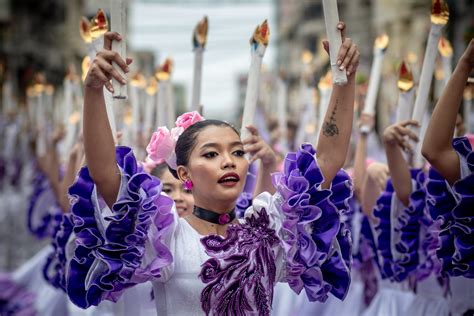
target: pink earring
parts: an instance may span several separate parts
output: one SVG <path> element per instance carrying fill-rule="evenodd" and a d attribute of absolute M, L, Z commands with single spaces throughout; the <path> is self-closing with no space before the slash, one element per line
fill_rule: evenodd
<path fill-rule="evenodd" d="M 190 191 L 191 191 L 193 187 L 193 183 L 190 179 L 186 179 L 183 184 L 184 189 Z"/>

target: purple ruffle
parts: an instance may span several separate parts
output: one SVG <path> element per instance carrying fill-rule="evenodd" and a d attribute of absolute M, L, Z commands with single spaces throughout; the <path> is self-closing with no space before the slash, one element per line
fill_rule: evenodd
<path fill-rule="evenodd" d="M 260 212 L 247 218 L 245 224 L 239 225 L 232 225 L 227 228 L 227 238 L 215 235 L 207 236 L 201 239 L 207 253 L 211 258 L 204 263 L 199 277 L 206 285 L 201 294 L 202 308 L 207 315 L 269 315 L 272 305 L 273 291 L 276 275 L 275 259 L 272 248 L 278 244 L 279 239 L 274 230 L 269 227 L 270 220 L 264 208 Z"/>
<path fill-rule="evenodd" d="M 281 211 L 284 218 L 282 226 L 283 246 L 286 253 L 287 279 L 289 285 L 298 295 L 304 287 L 310 301 L 326 301 L 329 292 L 341 299 L 345 298 L 350 282 L 350 272 L 351 250 L 349 233 L 341 224 L 340 215 L 348 206 L 348 200 L 351 196 L 351 184 L 348 176 L 341 173 L 334 179 L 331 190 L 319 188 L 324 180 L 315 158 L 316 150 L 309 144 L 303 144 L 296 153 L 288 153 L 285 159 L 284 172 L 273 175 L 273 181 L 277 190 L 284 200 L 281 206 Z"/>
<path fill-rule="evenodd" d="M 33 180 L 33 191 L 30 200 L 28 211 L 27 225 L 30 232 L 39 239 L 42 239 L 46 237 L 53 237 L 61 220 L 62 213 L 50 186 L 49 182 L 46 177 L 42 172 L 38 172 Z"/>
<path fill-rule="evenodd" d="M 159 180 L 146 173 L 138 166 L 135 158 L 130 148 L 117 146 L 116 153 L 117 162 L 122 170 L 122 181 L 126 181 L 125 190 L 121 190 L 118 198 L 112 207 L 112 215 L 104 218 L 108 228 L 102 228 L 102 223 L 97 220 L 93 200 L 93 191 L 95 186 L 87 168 L 82 168 L 75 183 L 69 188 L 69 193 L 75 201 L 72 207 L 72 213 L 73 229 L 76 237 L 74 255 L 69 264 L 66 286 L 67 292 L 72 302 L 82 308 L 86 308 L 92 305 L 97 305 L 104 299 L 116 301 L 124 289 L 154 277 L 159 277 L 161 268 L 172 263 L 172 254 L 161 241 L 163 232 L 169 229 L 174 219 L 171 213 L 172 200 L 161 194 L 162 185 Z M 145 242 L 148 238 L 148 230 L 153 223 L 156 227 L 157 232 L 153 237 L 153 246 L 156 253 L 155 259 L 144 267 Z"/>
<path fill-rule="evenodd" d="M 430 172 L 430 179 L 427 187 L 430 196 L 429 205 L 432 217 L 440 222 L 440 230 L 439 235 L 440 247 L 437 251 L 437 256 L 441 260 L 443 273 L 450 276 L 463 276 L 469 278 L 474 278 L 474 241 L 474 223 L 473 219 L 474 199 L 474 153 L 468 140 L 466 137 L 453 139 L 453 147 L 460 157 L 465 161 L 470 172 L 470 174 L 455 182 L 450 191 L 446 181 L 433 168 Z"/>
<path fill-rule="evenodd" d="M 252 205 L 253 198 L 253 194 L 255 187 L 256 183 L 257 171 L 256 164 L 254 163 L 249 166 L 249 167 L 244 188 L 242 192 L 238 197 L 235 210 L 238 218 L 243 218 L 246 210 Z"/>
<path fill-rule="evenodd" d="M 34 293 L 28 291 L 21 286 L 14 282 L 9 275 L 4 273 L 0 273 L 0 315 L 10 316 L 32 316 L 36 315 L 35 305 L 35 301 L 36 297 Z"/>
<path fill-rule="evenodd" d="M 394 260 L 391 248 L 391 242 L 392 226 L 391 219 L 391 203 L 393 196 L 395 193 L 391 180 L 389 178 L 385 189 L 377 200 L 373 213 L 374 217 L 378 219 L 379 223 L 374 228 L 377 236 L 375 236 L 377 248 L 378 266 L 379 266 L 382 278 L 391 278 L 395 275 L 394 266 Z"/>
<path fill-rule="evenodd" d="M 43 274 L 45 279 L 52 285 L 57 288 L 59 288 L 66 292 L 66 278 L 67 264 L 66 247 L 73 230 L 73 224 L 71 218 L 71 214 L 64 214 L 57 230 L 53 237 L 52 245 L 53 249 L 52 253 L 48 257 L 45 265 L 43 268 Z"/>
<path fill-rule="evenodd" d="M 441 275 L 441 263 L 436 254 L 436 252 L 440 247 L 439 233 L 440 231 L 440 221 L 432 221 L 430 225 L 428 226 L 421 245 L 421 250 L 423 253 L 425 260 L 419 266 L 416 273 L 418 281 L 422 281 L 432 274 L 437 276 Z"/>
<path fill-rule="evenodd" d="M 399 215 L 395 224 L 395 231 L 399 232 L 400 240 L 396 243 L 395 247 L 400 256 L 394 263 L 394 271 L 395 269 L 394 279 L 398 282 L 405 280 L 411 273 L 416 271 L 420 263 L 419 253 L 421 240 L 420 231 L 424 215 L 426 195 L 425 186 L 425 173 L 420 169 L 410 169 L 411 177 L 416 183 L 409 198 L 409 204 Z"/>
<path fill-rule="evenodd" d="M 454 219 L 452 215 L 452 211 L 457 203 L 452 192 L 449 187 L 448 183 L 444 179 L 435 169 L 431 168 L 429 172 L 429 175 L 426 187 L 427 193 L 427 207 L 432 218 L 435 221 L 439 228 L 437 239 L 438 239 L 436 254 L 440 261 L 442 273 L 444 275 L 450 275 L 453 268 L 452 258 L 454 251 L 454 235 L 451 234 L 450 229 L 453 225 Z"/>

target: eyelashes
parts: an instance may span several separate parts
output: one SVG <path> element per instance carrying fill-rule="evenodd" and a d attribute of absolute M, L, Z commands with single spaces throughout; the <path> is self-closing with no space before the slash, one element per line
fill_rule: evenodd
<path fill-rule="evenodd" d="M 219 155 L 218 153 L 213 151 L 214 152 L 209 152 L 202 155 L 202 157 L 204 157 L 210 159 L 217 157 Z M 245 154 L 246 153 L 242 150 L 237 150 L 231 153 L 234 154 L 232 155 L 239 157 L 243 157 Z"/>

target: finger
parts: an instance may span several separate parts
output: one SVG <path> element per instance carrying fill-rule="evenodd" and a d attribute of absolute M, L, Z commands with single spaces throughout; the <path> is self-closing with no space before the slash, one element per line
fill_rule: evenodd
<path fill-rule="evenodd" d="M 112 48 L 112 41 L 116 40 L 117 41 L 121 41 L 122 39 L 122 38 L 119 33 L 115 32 L 108 32 L 104 34 L 104 47 L 102 47 L 106 50 L 111 50 Z"/>
<path fill-rule="evenodd" d="M 413 141 L 418 142 L 419 140 L 418 136 L 412 131 L 408 128 L 400 126 L 395 126 L 396 130 L 398 131 L 400 135 L 406 136 L 413 140 Z"/>
<path fill-rule="evenodd" d="M 248 137 L 243 141 L 244 146 L 245 145 L 250 144 L 254 144 L 258 142 L 259 142 L 260 138 L 257 136 L 252 135 Z"/>
<path fill-rule="evenodd" d="M 246 130 L 250 131 L 251 134 L 255 136 L 258 136 L 259 135 L 258 131 L 256 127 L 252 125 L 249 125 L 245 127 L 248 129 Z"/>
<path fill-rule="evenodd" d="M 112 83 L 109 81 L 107 81 L 104 85 L 109 92 L 114 93 L 114 91 Z"/>
<path fill-rule="evenodd" d="M 419 137 L 412 131 L 408 129 L 407 130 L 407 136 L 412 140 L 416 142 L 419 142 Z"/>
<path fill-rule="evenodd" d="M 250 163 L 252 163 L 257 160 L 262 158 L 263 157 L 265 152 L 264 149 L 261 150 L 253 154 L 251 158 Z"/>
<path fill-rule="evenodd" d="M 354 73 L 358 66 L 360 58 L 360 52 L 358 51 L 356 51 L 350 62 L 348 67 L 347 68 L 347 74 L 350 75 L 350 74 Z"/>
<path fill-rule="evenodd" d="M 260 150 L 262 146 L 260 144 L 256 143 L 257 144 L 253 144 L 244 146 L 244 150 L 246 153 L 250 153 L 252 154 Z"/>
<path fill-rule="evenodd" d="M 402 145 L 403 150 L 407 152 L 412 152 L 413 150 L 412 145 L 405 139 L 404 138 Z"/>
<path fill-rule="evenodd" d="M 403 121 L 398 124 L 405 127 L 408 126 L 415 126 L 419 127 L 420 125 L 418 121 L 414 120 L 405 120 L 407 121 Z"/>
<path fill-rule="evenodd" d="M 394 133 L 394 137 L 395 137 L 399 146 L 403 147 L 403 145 L 402 145 L 404 141 L 404 140 L 403 136 L 397 133 Z"/>
<path fill-rule="evenodd" d="M 126 60 L 126 64 L 129 65 L 133 62 L 133 59 L 129 57 L 127 57 Z"/>
<path fill-rule="evenodd" d="M 251 164 L 260 158 L 261 157 L 255 156 L 257 155 L 252 155 L 249 161 L 249 164 Z"/>
<path fill-rule="evenodd" d="M 123 84 L 126 84 L 126 79 L 121 76 L 120 74 L 111 64 L 104 60 L 98 60 L 97 62 L 99 66 L 102 70 L 105 75 L 110 79 L 110 75 L 111 76 Z"/>
<path fill-rule="evenodd" d="M 345 30 L 346 26 L 344 22 L 340 21 L 337 26 L 338 29 L 340 30 L 341 34 L 342 41 L 344 42 L 345 38 Z"/>
<path fill-rule="evenodd" d="M 114 62 L 126 73 L 129 72 L 129 68 L 125 61 L 120 55 L 118 52 L 110 51 L 103 51 L 99 52 L 100 56 L 111 63 Z"/>
<path fill-rule="evenodd" d="M 89 70 L 89 72 L 88 76 L 90 75 L 96 78 L 103 84 L 104 84 L 109 81 L 109 80 L 101 68 L 98 61 L 94 63 Z"/>
<path fill-rule="evenodd" d="M 340 71 L 344 70 L 344 68 L 342 65 L 343 62 L 346 56 L 346 55 L 352 44 L 352 40 L 348 38 L 342 44 L 339 51 L 338 55 L 337 66 L 338 64 Z"/>
<path fill-rule="evenodd" d="M 343 61 L 342 66 L 347 69 L 348 65 L 349 66 L 352 59 L 357 51 L 357 46 L 353 44 L 354 45 L 351 45 L 347 52 L 347 53 Z"/>

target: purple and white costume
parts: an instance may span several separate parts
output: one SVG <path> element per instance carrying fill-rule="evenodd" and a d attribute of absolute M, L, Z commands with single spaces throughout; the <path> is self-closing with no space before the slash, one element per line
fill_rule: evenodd
<path fill-rule="evenodd" d="M 378 220 L 378 225 L 374 226 L 375 243 L 377 247 L 378 261 L 381 279 L 378 293 L 364 315 L 395 315 L 407 313 L 412 314 L 426 314 L 435 313 L 439 315 L 449 315 L 448 303 L 444 295 L 445 291 L 441 285 L 436 282 L 436 265 L 432 262 L 427 250 L 433 237 L 430 233 L 431 219 L 426 210 L 425 173 L 420 169 L 411 169 L 412 191 L 409 198 L 409 204 L 406 208 L 396 196 L 390 179 L 387 184 L 386 189 L 381 195 L 374 210 L 374 215 Z M 413 293 L 409 283 L 419 282 L 417 294 Z"/>
<path fill-rule="evenodd" d="M 430 213 L 438 228 L 438 238 L 432 247 L 437 257 L 440 261 L 442 274 L 450 277 L 451 298 L 450 299 L 451 311 L 452 315 L 461 315 L 467 310 L 474 310 L 474 263 L 474 223 L 473 219 L 474 201 L 474 153 L 467 138 L 462 137 L 453 139 L 453 147 L 460 159 L 460 179 L 451 186 L 434 168 L 430 170 L 427 186 L 428 198 L 427 202 Z"/>
<path fill-rule="evenodd" d="M 252 206 L 247 209 L 244 221 L 239 225 L 229 227 L 227 237 L 213 235 L 201 236 L 185 220 L 178 217 L 171 199 L 161 193 L 161 184 L 159 180 L 147 174 L 139 167 L 131 150 L 125 147 L 118 147 L 116 157 L 122 176 L 118 197 L 111 210 L 103 209 L 101 200 L 86 167 L 81 170 L 78 179 L 69 192 L 75 201 L 72 208 L 71 222 L 75 237 L 64 247 L 72 255 L 61 258 L 65 273 L 61 278 L 71 300 L 83 309 L 106 300 L 117 300 L 127 288 L 150 280 L 153 285 L 157 315 L 173 315 L 220 314 L 224 311 L 229 315 L 269 314 L 272 307 L 273 289 L 276 282 L 286 282 L 298 294 L 304 289 L 310 300 L 325 301 L 330 293 L 340 299 L 344 298 L 350 285 L 351 242 L 349 232 L 340 221 L 340 209 L 344 208 L 352 194 L 349 176 L 334 179 L 331 190 L 320 188 L 323 179 L 315 158 L 315 151 L 311 145 L 302 145 L 298 152 L 287 154 L 284 171 L 273 176 L 277 194 L 263 193 L 255 198 Z"/>

